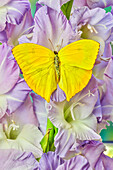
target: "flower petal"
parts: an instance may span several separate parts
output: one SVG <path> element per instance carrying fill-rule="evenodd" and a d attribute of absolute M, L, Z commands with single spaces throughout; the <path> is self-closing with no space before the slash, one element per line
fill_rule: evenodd
<path fill-rule="evenodd" d="M 62 47 L 66 46 L 69 42 L 74 33 L 71 27 L 71 26 L 65 16 L 64 16 L 62 12 L 58 13 L 58 12 L 48 7 L 44 6 L 40 8 L 39 8 L 36 13 L 35 16 L 35 24 L 33 37 L 32 42 L 46 47 L 52 50 L 52 51 L 56 51 L 58 52 Z"/>
<path fill-rule="evenodd" d="M 6 96 L 8 103 L 8 111 L 10 115 L 12 112 L 13 112 L 24 103 L 26 98 L 27 98 L 28 95 L 31 90 L 26 83 L 24 79 L 20 79 L 13 88 L 14 89 L 11 89 L 7 94 L 6 92 Z"/>
<path fill-rule="evenodd" d="M 89 164 L 87 160 L 87 159 L 80 155 L 79 155 L 75 156 L 75 157 L 70 159 L 70 160 L 65 161 L 65 163 L 61 165 L 56 169 L 59 170 L 74 170 L 75 169 L 80 170 L 84 169 L 85 170 L 92 170 L 89 166 Z"/>
<path fill-rule="evenodd" d="M 6 7 L 7 11 L 7 18 L 6 18 L 8 23 L 15 24 L 20 24 L 25 14 L 28 10 L 30 8 L 30 4 L 28 0 L 12 0 L 14 1 L 10 1 L 4 8 Z"/>
<path fill-rule="evenodd" d="M 58 166 L 64 163 L 64 160 L 58 156 L 58 155 L 53 152 L 48 152 L 47 154 L 45 153 L 43 154 L 39 162 L 39 169 L 42 170 L 51 170 L 49 169 L 53 170 L 57 169 Z"/>
<path fill-rule="evenodd" d="M 38 120 L 40 130 L 41 130 L 43 134 L 46 134 L 47 118 L 47 114 L 46 107 L 45 107 L 47 102 L 41 97 L 40 96 L 33 93 L 31 93 L 31 94 L 33 101 L 33 108 Z"/>
<path fill-rule="evenodd" d="M 12 54 L 11 52 L 11 48 L 4 43 L 5 44 L 0 45 L 0 94 L 2 94 L 6 93 L 13 88 L 19 78 L 19 72 L 20 74 L 19 68 L 17 64 L 14 60 L 10 60 L 8 57 Z"/>
<path fill-rule="evenodd" d="M 38 168 L 38 163 L 34 157 L 32 153 L 21 152 L 21 151 L 16 150 L 12 149 L 8 150 L 5 149 L 3 150 L 4 149 L 0 150 L 0 168 L 5 170 L 12 169 L 12 170 L 16 169 L 20 170 L 19 169 L 23 170 L 32 169 Z"/>
<path fill-rule="evenodd" d="M 113 4 L 113 0 L 87 0 L 87 3 L 90 8 L 97 8 L 95 7 L 105 8 L 109 6 L 112 6 Z"/>
<path fill-rule="evenodd" d="M 43 137 L 41 133 L 36 126 L 35 126 L 31 124 L 26 124 L 23 128 L 19 135 L 18 136 L 15 140 L 13 139 L 7 139 L 5 133 L 3 131 L 3 127 L 1 127 L 2 125 L 0 124 L 2 135 L 0 139 L 0 149 L 17 149 L 23 151 L 32 152 L 36 158 L 41 157 L 42 153 L 43 152 L 41 147 L 40 142 L 42 138 Z"/>
<path fill-rule="evenodd" d="M 14 24 L 7 23 L 6 31 L 8 40 L 8 44 L 13 45 L 11 46 L 15 46 L 19 44 L 18 40 L 21 36 L 25 34 L 26 35 L 30 33 L 32 31 L 33 27 L 32 27 L 34 23 L 33 18 L 31 14 L 31 10 L 28 10 L 25 15 L 22 21 L 19 25 L 12 25 Z"/>

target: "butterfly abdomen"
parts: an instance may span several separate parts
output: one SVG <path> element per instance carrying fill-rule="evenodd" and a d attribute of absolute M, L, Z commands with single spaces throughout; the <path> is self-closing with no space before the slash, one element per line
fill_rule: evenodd
<path fill-rule="evenodd" d="M 59 58 L 57 53 L 55 56 L 54 62 L 55 64 L 56 73 L 57 77 L 57 83 L 59 81 L 60 77 L 59 64 Z"/>

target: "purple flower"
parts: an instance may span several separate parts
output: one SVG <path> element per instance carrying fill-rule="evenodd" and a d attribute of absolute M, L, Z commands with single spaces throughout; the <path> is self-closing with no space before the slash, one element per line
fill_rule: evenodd
<path fill-rule="evenodd" d="M 69 158 L 73 156 L 76 151 L 75 149 L 77 144 L 76 141 L 77 139 L 82 140 L 89 140 L 96 139 L 96 140 L 100 139 L 100 136 L 96 133 L 97 123 L 96 117 L 92 114 L 92 112 L 97 101 L 98 96 L 96 79 L 93 76 L 92 78 L 87 86 L 82 91 L 77 94 L 68 102 L 64 101 L 65 102 L 53 102 L 51 101 L 48 105 L 47 103 L 48 117 L 54 125 L 55 126 L 59 129 L 58 133 L 55 138 L 55 142 L 56 152 L 58 154 L 63 158 L 67 157 Z"/>
<path fill-rule="evenodd" d="M 19 75 L 20 71 L 18 66 L 15 60 L 14 59 L 10 59 L 12 58 L 11 47 L 10 48 L 7 44 L 3 43 L 4 44 L 0 45 L 0 81 L 0 102 L 1 100 L 0 109 L 0 118 L 2 118 L 7 112 L 7 114 L 11 114 L 13 112 L 24 103 L 24 102 L 27 97 L 27 96 L 31 90 L 27 85 L 25 81 L 22 78 L 20 81 Z"/>
<path fill-rule="evenodd" d="M 109 120 L 113 121 L 113 113 L 112 115 L 113 111 L 113 58 L 111 58 L 105 70 L 104 74 L 104 78 L 106 87 L 104 91 L 104 93 L 102 97 L 101 102 L 102 107 L 103 117 L 105 120 Z"/>
<path fill-rule="evenodd" d="M 90 167 L 90 166 L 86 158 L 80 155 L 75 156 L 75 157 L 68 160 L 64 160 L 57 155 L 57 154 L 53 152 L 49 152 L 46 154 L 45 152 L 42 156 L 39 162 L 39 170 L 50 170 L 48 169 L 55 170 L 69 170 L 76 169 L 81 170 L 85 168 L 85 170 L 87 169 L 89 170 L 93 170 Z"/>
<path fill-rule="evenodd" d="M 9 59 L 9 58 L 11 55 L 11 48 L 4 43 L 5 44 L 0 45 L 0 102 L 1 100 L 0 109 L 0 118 L 5 114 L 8 107 L 7 99 L 6 94 L 13 88 L 14 88 L 15 85 L 19 79 L 19 72 L 20 74 L 19 68 L 17 64 L 14 60 Z"/>
<path fill-rule="evenodd" d="M 42 131 L 43 135 L 46 134 L 47 119 L 47 114 L 46 105 L 47 103 L 45 99 L 44 100 L 41 96 L 34 94 L 36 93 L 31 93 L 31 95 L 33 102 L 33 109 L 35 114 L 36 114 L 38 121 L 40 130 Z"/>
<path fill-rule="evenodd" d="M 10 115 L 5 115 L 0 121 L 0 130 L 1 134 L 0 141 L 0 149 L 16 149 L 24 151 L 32 152 L 36 158 L 41 156 L 42 154 L 42 149 L 40 143 L 41 140 L 43 136 L 41 132 L 38 129 L 38 122 L 35 114 L 33 110 L 33 105 L 29 96 L 28 96 L 24 103 L 14 112 Z"/>
<path fill-rule="evenodd" d="M 6 22 L 13 24 L 20 24 L 23 18 L 23 17 L 27 11 L 30 7 L 30 4 L 28 0 L 5 0 L 4 2 L 0 2 L 0 19 L 1 17 L 0 22 L 0 32 L 4 30 L 6 25 Z"/>
<path fill-rule="evenodd" d="M 44 4 L 53 9 L 59 12 L 60 12 L 60 9 L 63 4 L 69 1 L 70 0 L 39 0 L 38 3 L 40 4 Z"/>
<path fill-rule="evenodd" d="M 92 169 L 89 164 L 86 158 L 80 155 L 78 155 L 74 157 L 69 160 L 65 161 L 64 164 L 63 164 L 59 166 L 58 166 L 57 170 L 75 170 L 73 169 L 82 170 L 92 170 Z"/>
<path fill-rule="evenodd" d="M 113 0 L 87 0 L 87 4 L 89 7 L 90 8 L 97 8 L 95 7 L 105 8 L 109 6 L 112 6 L 113 4 Z"/>
<path fill-rule="evenodd" d="M 58 12 L 48 7 L 44 6 L 40 8 L 39 8 L 36 13 L 35 16 L 34 21 L 35 19 L 35 24 L 34 29 L 33 38 L 31 42 L 36 43 L 40 45 L 44 46 L 52 50 L 53 51 L 57 51 L 57 52 L 62 48 L 67 45 L 70 41 L 70 40 L 75 34 L 72 29 L 71 26 L 66 18 L 61 11 L 59 14 Z"/>
<path fill-rule="evenodd" d="M 9 45 L 14 46 L 18 45 L 19 44 L 18 40 L 22 35 L 26 35 L 26 36 L 32 32 L 33 28 L 34 21 L 32 16 L 31 14 L 31 10 L 28 10 L 25 14 L 23 18 L 23 19 L 20 24 L 16 25 L 9 23 L 8 22 L 4 31 L 0 33 L 1 36 L 0 39 L 1 42 L 7 42 Z"/>
<path fill-rule="evenodd" d="M 25 79 L 20 79 L 15 85 L 8 93 L 4 94 L 4 95 L 7 99 L 8 106 L 7 111 L 8 114 L 11 114 L 12 113 L 19 107 L 24 103 L 29 93 L 30 91 L 31 93 L 31 90 L 28 86 L 24 80 Z"/>
<path fill-rule="evenodd" d="M 57 155 L 56 153 L 52 152 L 44 153 L 41 158 L 39 162 L 39 170 L 44 170 L 48 169 L 55 170 L 53 169 L 60 170 L 70 170 L 74 169 L 83 170 L 81 169 L 87 170 L 91 170 L 96 169 L 94 170 L 102 169 L 106 169 L 112 170 L 113 162 L 113 158 L 111 158 L 107 156 L 104 154 L 103 153 L 105 149 L 103 143 L 95 141 L 87 141 L 83 143 L 82 143 L 79 149 L 81 149 L 81 155 L 77 155 L 70 159 L 66 160 L 64 160 Z"/>
<path fill-rule="evenodd" d="M 73 30 L 78 31 L 81 35 L 81 37 L 79 38 L 90 39 L 94 40 L 100 43 L 100 49 L 99 54 L 102 55 L 104 51 L 105 43 L 109 38 L 113 25 L 113 17 L 111 13 L 105 13 L 105 10 L 100 8 L 96 8 L 91 10 L 89 8 L 85 7 L 81 7 L 74 10 L 72 16 L 70 17 L 70 21 L 72 25 L 73 29 Z"/>
<path fill-rule="evenodd" d="M 11 149 L 5 150 L 7 149 L 2 150 L 4 149 L 0 149 L 0 169 L 7 170 L 12 169 L 12 170 L 16 169 L 27 170 L 27 169 L 31 170 L 38 169 L 38 163 L 35 158 L 33 154 L 29 152 L 24 152 L 17 150 Z"/>
<path fill-rule="evenodd" d="M 92 169 L 98 170 L 99 169 L 108 169 L 109 166 L 109 170 L 112 170 L 113 164 L 113 159 L 105 155 L 104 154 L 103 152 L 105 151 L 105 147 L 104 144 L 98 141 L 99 142 L 95 141 L 89 141 L 88 143 L 81 148 L 82 155 L 84 155 L 87 159 Z"/>
<path fill-rule="evenodd" d="M 58 166 L 64 163 L 64 160 L 58 156 L 58 155 L 53 152 L 48 152 L 47 154 L 45 153 L 43 154 L 39 162 L 39 170 L 51 170 L 49 169 L 54 170 L 56 170 L 58 168 L 56 167 L 60 167 Z"/>

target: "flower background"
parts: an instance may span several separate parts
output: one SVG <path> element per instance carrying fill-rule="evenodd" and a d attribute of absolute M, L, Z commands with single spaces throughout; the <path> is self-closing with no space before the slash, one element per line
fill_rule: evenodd
<path fill-rule="evenodd" d="M 1 2 L 0 14 L 2 17 L 0 23 L 0 39 L 1 43 L 0 48 L 0 103 L 0 169 L 2 167 L 6 170 L 11 169 L 15 169 L 19 167 L 23 170 L 32 169 L 47 170 L 52 169 L 63 170 L 70 170 L 74 168 L 91 170 L 95 168 L 95 170 L 102 169 L 108 170 L 107 167 L 112 170 L 113 164 L 113 158 L 107 157 L 109 156 L 113 157 L 113 149 L 112 145 L 113 137 L 112 133 L 113 131 L 113 99 L 113 66 L 112 45 L 111 41 L 113 41 L 113 11 L 111 6 L 104 9 L 105 5 L 113 5 L 113 1 L 107 1 L 103 5 L 103 1 L 95 1 L 87 0 L 73 1 L 72 12 L 71 14 L 61 5 L 69 0 L 56 0 L 56 6 L 54 5 L 53 0 L 40 0 L 36 4 L 37 0 L 30 0 L 31 8 L 28 0 L 6 0 Z M 12 48 L 19 44 L 26 43 L 36 43 L 58 52 L 63 47 L 72 42 L 82 39 L 97 40 L 100 44 L 100 50 L 93 69 L 93 74 L 89 82 L 85 88 L 74 96 L 72 98 L 68 103 L 66 100 L 66 95 L 57 85 L 57 88 L 52 95 L 49 103 L 30 89 L 23 78 L 22 70 L 20 70 L 12 54 Z M 25 72 L 29 74 L 30 65 L 25 68 Z M 32 60 L 27 60 L 28 64 L 32 64 Z M 32 65 L 33 71 L 36 69 L 35 65 Z M 61 6 L 63 13 L 59 10 Z M 32 82 L 35 84 L 35 77 Z M 72 0 L 68 2 L 72 4 Z M 22 8 L 18 5 L 22 4 Z M 24 65 L 26 63 L 21 60 Z M 107 126 L 109 121 L 110 126 Z M 98 6 L 101 8 L 94 8 Z M 92 158 L 90 155 L 93 153 Z"/>
<path fill-rule="evenodd" d="M 102 138 L 103 142 L 107 142 L 112 143 L 113 139 L 113 123 L 111 122 L 110 121 L 110 126 L 107 126 L 107 129 L 103 129 L 100 134 Z M 35 5 L 37 1 L 38 0 L 30 0 L 31 6 L 32 17 L 33 16 L 34 16 L 36 8 L 36 5 Z M 106 8 L 105 7 L 106 12 L 111 12 L 112 8 L 111 6 Z"/>

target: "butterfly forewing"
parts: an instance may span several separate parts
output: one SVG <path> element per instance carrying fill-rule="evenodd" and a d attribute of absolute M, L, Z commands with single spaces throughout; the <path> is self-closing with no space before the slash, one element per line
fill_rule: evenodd
<path fill-rule="evenodd" d="M 99 43 L 93 40 L 83 39 L 85 40 L 80 40 L 72 43 L 66 46 L 60 50 L 58 54 L 62 65 L 65 64 L 67 64 L 71 66 L 75 66 L 86 70 L 91 70 L 93 67 L 98 54 L 99 48 Z"/>
<path fill-rule="evenodd" d="M 57 87 L 56 73 L 54 63 L 54 58 L 55 56 L 53 52 L 47 48 L 44 47 L 36 44 L 29 43 L 25 43 L 17 46 L 12 50 L 13 54 L 23 73 L 25 80 L 31 89 L 35 92 L 40 95 L 44 98 L 49 102 L 51 94 Z"/>

